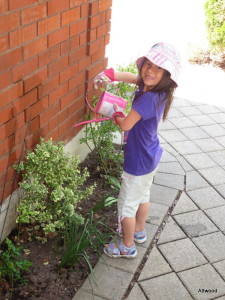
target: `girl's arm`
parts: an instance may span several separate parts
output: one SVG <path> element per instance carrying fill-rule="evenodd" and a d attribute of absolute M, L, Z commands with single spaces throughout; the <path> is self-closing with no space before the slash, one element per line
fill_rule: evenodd
<path fill-rule="evenodd" d="M 127 131 L 131 129 L 141 118 L 141 115 L 138 113 L 133 109 L 132 108 L 128 115 L 125 118 L 121 117 L 114 116 L 115 124 L 117 124 L 119 126 L 122 131 Z"/>
<path fill-rule="evenodd" d="M 116 71 L 115 70 L 114 75 L 116 81 L 121 81 L 133 84 L 137 84 L 138 76 L 138 75 L 128 72 L 122 72 Z"/>

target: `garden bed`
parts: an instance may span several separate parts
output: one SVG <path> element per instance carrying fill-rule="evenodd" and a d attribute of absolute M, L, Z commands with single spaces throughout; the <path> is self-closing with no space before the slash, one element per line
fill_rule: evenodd
<path fill-rule="evenodd" d="M 24 249 L 23 259 L 29 259 L 33 264 L 28 273 L 24 276 L 27 281 L 27 284 L 14 286 L 13 292 L 11 299 L 19 300 L 22 299 L 36 299 L 47 300 L 51 299 L 58 300 L 71 300 L 77 291 L 81 286 L 91 271 L 85 261 L 80 259 L 79 263 L 74 268 L 63 268 L 60 273 L 57 271 L 57 267 L 61 258 L 63 246 L 59 241 L 57 236 L 49 238 L 47 243 L 43 243 L 38 241 L 28 241 L 28 236 L 26 228 L 20 228 L 20 239 L 22 240 L 21 245 Z M 109 196 L 113 196 L 117 197 L 118 192 L 109 185 L 104 178 L 102 178 L 98 170 L 98 165 L 96 155 L 97 154 L 93 151 L 80 166 L 83 167 L 87 167 L 89 171 L 90 175 L 86 181 L 85 185 L 89 186 L 96 182 L 96 187 L 90 198 L 80 202 L 79 209 L 80 212 L 84 217 L 87 213 L 95 204 Z M 100 219 L 104 218 L 106 224 L 115 231 L 116 229 L 117 218 L 116 211 L 116 206 L 115 202 L 112 206 L 104 208 L 98 211 L 94 216 L 96 219 Z M 0 283 L 0 299 L 10 299 L 10 294 L 9 285 L 5 282 Z M 99 254 L 95 252 L 89 252 L 88 256 L 91 263 L 92 267 L 96 264 L 99 258 Z M 17 236 L 17 231 L 15 230 L 9 238 L 14 241 Z"/>

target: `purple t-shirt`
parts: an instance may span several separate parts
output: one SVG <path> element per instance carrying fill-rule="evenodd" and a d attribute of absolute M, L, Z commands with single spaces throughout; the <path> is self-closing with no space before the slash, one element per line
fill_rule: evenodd
<path fill-rule="evenodd" d="M 149 91 L 142 94 L 139 90 L 136 94 L 136 99 L 133 103 L 132 108 L 141 115 L 142 118 L 135 124 L 131 130 L 125 133 L 127 136 L 126 144 L 124 146 L 124 161 L 123 170 L 128 173 L 134 175 L 138 176 L 147 174 L 153 171 L 157 166 L 161 158 L 162 153 L 157 132 L 159 122 L 162 116 L 165 106 L 165 101 L 162 100 L 165 98 L 165 93 L 157 93 Z"/>

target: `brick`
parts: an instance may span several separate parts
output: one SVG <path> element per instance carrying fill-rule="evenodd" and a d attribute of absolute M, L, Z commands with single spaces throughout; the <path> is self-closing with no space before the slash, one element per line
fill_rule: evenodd
<path fill-rule="evenodd" d="M 38 87 L 38 97 L 41 98 L 45 96 L 52 91 L 58 86 L 59 82 L 59 74 L 57 74 L 57 75 L 50 79 L 49 80 Z"/>
<path fill-rule="evenodd" d="M 87 43 L 87 32 L 84 32 L 80 34 L 80 46 L 88 44 Z"/>
<path fill-rule="evenodd" d="M 0 93 L 0 108 L 1 108 L 8 104 L 12 101 L 22 96 L 23 94 L 23 86 L 22 81 L 10 86 L 5 90 L 1 92 Z"/>
<path fill-rule="evenodd" d="M 87 51 L 88 55 L 91 55 L 98 51 L 100 49 L 104 47 L 104 37 L 88 45 Z"/>
<path fill-rule="evenodd" d="M 27 26 L 14 31 L 9 33 L 10 47 L 11 48 L 17 47 L 17 46 L 34 39 L 37 37 L 37 33 L 36 22 L 35 24 L 31 24 Z"/>
<path fill-rule="evenodd" d="M 50 2 L 49 0 L 47 4 L 48 6 L 48 15 L 50 15 L 58 13 L 68 9 L 69 7 L 69 0 L 50 0 Z"/>
<path fill-rule="evenodd" d="M 13 134 L 15 130 L 21 127 L 25 124 L 24 115 L 24 113 L 22 113 L 20 114 L 14 118 L 10 120 L 6 123 L 5 123 L 1 126 L 0 127 L 0 140 L 3 140 L 7 138 Z"/>
<path fill-rule="evenodd" d="M 97 38 L 97 28 L 95 28 L 93 29 L 88 31 L 87 36 L 87 42 L 92 42 L 96 40 Z"/>
<path fill-rule="evenodd" d="M 109 8 L 106 12 L 105 17 L 105 21 L 106 23 L 111 20 L 112 10 L 110 9 Z"/>
<path fill-rule="evenodd" d="M 90 9 L 89 7 L 89 14 L 90 16 L 95 15 L 99 12 L 99 3 L 100 2 L 96 1 L 89 4 Z"/>
<path fill-rule="evenodd" d="M 0 90 L 1 90 L 8 86 L 11 82 L 10 71 L 6 71 L 0 74 Z"/>
<path fill-rule="evenodd" d="M 104 70 L 104 62 L 103 60 L 99 62 L 93 66 L 90 67 L 87 71 L 87 79 L 89 80 L 91 79 L 103 70 Z"/>
<path fill-rule="evenodd" d="M 0 56 L 0 73 L 15 65 L 22 60 L 22 57 L 21 48 L 17 48 L 17 49 L 10 51 L 1 55 Z"/>
<path fill-rule="evenodd" d="M 110 8 L 112 5 L 112 0 L 99 0 L 99 12 L 103 11 Z"/>
<path fill-rule="evenodd" d="M 12 104 L 10 104 L 5 107 L 1 109 L 0 110 L 0 126 L 8 121 L 12 118 Z"/>
<path fill-rule="evenodd" d="M 63 110 L 67 107 L 72 103 L 73 103 L 78 96 L 78 88 L 75 89 L 65 96 L 60 100 L 60 109 Z"/>
<path fill-rule="evenodd" d="M 41 100 L 40 100 L 28 108 L 27 108 L 25 112 L 25 117 L 27 121 L 30 117 L 32 119 L 44 112 L 48 107 L 48 97 L 46 97 Z"/>
<path fill-rule="evenodd" d="M 3 13 L 8 11 L 8 0 L 0 0 L 0 13 Z"/>
<path fill-rule="evenodd" d="M 89 16 L 89 4 L 83 4 L 81 7 L 81 18 L 85 18 Z"/>
<path fill-rule="evenodd" d="M 79 47 L 80 39 L 78 35 L 76 36 L 71 38 L 61 43 L 61 55 L 63 55 Z"/>
<path fill-rule="evenodd" d="M 88 28 L 91 29 L 95 28 L 105 23 L 105 12 L 98 14 L 89 18 L 88 24 Z"/>
<path fill-rule="evenodd" d="M 38 100 L 37 93 L 37 89 L 35 89 L 30 92 L 26 94 L 22 97 L 14 102 L 13 103 L 13 114 L 14 116 L 27 108 L 32 105 Z"/>
<path fill-rule="evenodd" d="M 91 65 L 91 57 L 85 57 L 85 58 L 79 61 L 78 66 L 79 66 L 78 71 L 80 72 L 85 69 Z"/>
<path fill-rule="evenodd" d="M 40 117 L 38 116 L 36 117 L 30 121 L 29 125 L 29 129 L 28 133 L 31 134 L 32 134 L 40 128 Z"/>
<path fill-rule="evenodd" d="M 86 46 L 83 46 L 77 49 L 72 53 L 69 56 L 69 63 L 70 65 L 76 63 L 81 59 L 86 56 Z"/>
<path fill-rule="evenodd" d="M 58 113 L 59 113 L 60 109 L 60 103 L 58 102 L 59 103 L 55 103 L 49 107 L 46 111 L 40 114 L 40 123 L 41 125 L 47 123 L 45 122 L 49 122 L 52 118 L 53 120 Z M 53 128 L 48 128 L 51 130 L 53 130 Z"/>
<path fill-rule="evenodd" d="M 89 19 L 84 19 L 82 20 L 81 20 L 71 25 L 70 26 L 70 37 L 71 37 L 87 30 L 88 20 Z"/>
<path fill-rule="evenodd" d="M 106 50 L 104 46 L 103 48 L 98 50 L 97 52 L 92 55 L 92 63 L 94 63 L 99 60 L 103 58 L 102 57 L 106 56 L 105 55 L 105 52 Z"/>
<path fill-rule="evenodd" d="M 22 25 L 24 25 L 37 21 L 46 17 L 47 15 L 46 3 L 41 3 L 43 4 L 38 4 L 38 5 L 27 8 L 21 11 L 21 15 Z"/>
<path fill-rule="evenodd" d="M 88 1 L 89 0 L 70 0 L 70 7 L 74 7 L 84 3 Z"/>
<path fill-rule="evenodd" d="M 3 155 L 8 154 L 15 144 L 14 142 L 14 138 L 12 134 L 11 136 L 7 138 L 2 141 L 1 140 L 0 147 L 0 157 L 5 156 Z"/>
<path fill-rule="evenodd" d="M 39 67 L 42 67 L 48 64 L 53 61 L 60 56 L 60 45 L 57 45 L 57 46 L 50 48 L 46 49 L 48 50 L 38 55 L 39 61 Z"/>
<path fill-rule="evenodd" d="M 110 34 L 107 34 L 104 39 L 104 44 L 105 46 L 109 44 L 110 40 Z"/>
<path fill-rule="evenodd" d="M 108 34 L 108 33 L 110 30 L 111 23 L 109 22 L 107 23 L 106 23 L 98 27 L 97 28 L 97 37 L 98 39 L 107 34 Z"/>
<path fill-rule="evenodd" d="M 20 16 L 19 12 L 12 12 L 14 13 L 9 13 L 5 15 L 0 16 L 0 34 L 5 33 L 14 29 L 15 29 L 20 26 Z"/>
<path fill-rule="evenodd" d="M 0 53 L 5 51 L 8 50 L 9 46 L 9 41 L 8 34 L 1 36 L 0 39 Z"/>
<path fill-rule="evenodd" d="M 71 78 L 76 74 L 78 73 L 78 64 L 74 64 L 76 65 L 73 65 L 68 68 L 64 71 L 60 73 L 60 84 L 64 82 L 69 80 Z"/>
<path fill-rule="evenodd" d="M 33 72 L 37 69 L 38 65 L 38 58 L 37 56 L 25 62 L 23 62 L 15 66 L 12 70 L 12 81 L 15 82 L 23 78 L 29 74 Z"/>
<path fill-rule="evenodd" d="M 32 43 L 27 44 L 23 47 L 24 49 L 24 59 L 27 59 L 43 51 L 47 48 L 47 36 L 45 36 L 30 42 Z"/>
<path fill-rule="evenodd" d="M 57 132 L 58 132 L 59 118 L 57 114 L 54 118 L 50 119 L 49 123 L 48 121 L 49 130 L 51 133 L 52 134 L 55 128 L 57 128 Z M 57 133 L 57 137 L 58 139 L 58 135 Z"/>
<path fill-rule="evenodd" d="M 44 68 L 34 73 L 30 76 L 24 80 L 24 92 L 26 93 L 39 85 L 43 82 L 47 80 L 47 67 Z"/>
<path fill-rule="evenodd" d="M 14 10 L 27 6 L 31 5 L 35 3 L 37 3 L 38 0 L 21 0 L 17 1 L 13 0 L 9 0 L 9 6 L 10 10 Z"/>
<path fill-rule="evenodd" d="M 64 26 L 74 22 L 80 19 L 80 13 L 81 15 L 80 7 L 75 7 L 77 8 L 71 9 L 61 14 L 61 25 Z"/>
<path fill-rule="evenodd" d="M 7 155 L 1 158 L 0 159 L 0 174 L 4 172 L 5 172 L 6 168 L 7 170 L 9 159 L 9 155 Z"/>
<path fill-rule="evenodd" d="M 56 74 L 60 72 L 65 69 L 68 65 L 68 54 L 67 56 L 61 57 L 57 60 L 48 65 L 48 76 L 51 77 Z"/>
<path fill-rule="evenodd" d="M 48 33 L 59 28 L 60 28 L 60 15 L 54 15 L 56 16 L 49 17 L 43 20 L 38 22 L 38 35 L 43 35 Z"/>
<path fill-rule="evenodd" d="M 52 105 L 54 103 L 59 102 L 60 97 L 61 98 L 68 93 L 68 82 L 65 83 L 49 94 L 49 105 Z"/>
<path fill-rule="evenodd" d="M 83 83 L 84 83 L 86 78 L 85 77 L 85 73 L 84 71 L 80 73 L 70 80 L 69 81 L 69 90 L 71 90 Z"/>
<path fill-rule="evenodd" d="M 60 43 L 68 39 L 69 37 L 69 27 L 65 27 L 49 34 L 48 39 L 48 47 L 51 47 Z"/>

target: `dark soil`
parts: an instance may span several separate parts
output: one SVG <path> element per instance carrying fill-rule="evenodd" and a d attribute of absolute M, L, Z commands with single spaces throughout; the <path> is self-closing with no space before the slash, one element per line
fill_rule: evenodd
<path fill-rule="evenodd" d="M 49 239 L 47 243 L 43 243 L 36 240 L 31 242 L 27 240 L 28 236 L 25 228 L 20 228 L 20 237 L 24 242 L 20 244 L 24 249 L 28 249 L 30 254 L 28 255 L 23 255 L 23 259 L 29 259 L 33 264 L 28 273 L 24 274 L 24 278 L 27 280 L 27 284 L 14 286 L 13 292 L 10 299 L 10 290 L 7 282 L 0 282 L 0 299 L 8 300 L 9 299 L 17 300 L 24 299 L 35 299 L 48 300 L 52 299 L 57 300 L 71 300 L 77 291 L 84 282 L 90 272 L 90 271 L 85 261 L 80 260 L 76 266 L 62 269 L 60 273 L 56 270 L 61 257 L 62 247 L 59 242 L 58 237 L 53 237 Z M 95 204 L 109 196 L 117 197 L 118 192 L 107 184 L 105 179 L 101 177 L 97 160 L 96 155 L 93 151 L 81 165 L 81 168 L 87 167 L 90 173 L 90 177 L 86 180 L 86 185 L 92 185 L 95 181 L 96 185 L 94 192 L 90 198 L 80 203 L 79 208 L 79 212 L 85 215 Z M 99 219 L 104 218 L 105 222 L 111 229 L 116 230 L 117 221 L 116 208 L 116 204 L 111 205 L 113 206 L 98 211 L 95 217 Z M 95 252 L 89 251 L 89 259 L 93 268 L 99 259 L 99 255 Z M 17 235 L 16 229 L 9 238 L 14 239 Z"/>
<path fill-rule="evenodd" d="M 219 53 L 221 54 L 210 52 L 205 52 L 203 51 L 197 54 L 197 55 L 190 58 L 189 59 L 190 62 L 194 64 L 210 64 L 216 67 L 218 67 L 225 71 L 225 53 Z"/>

